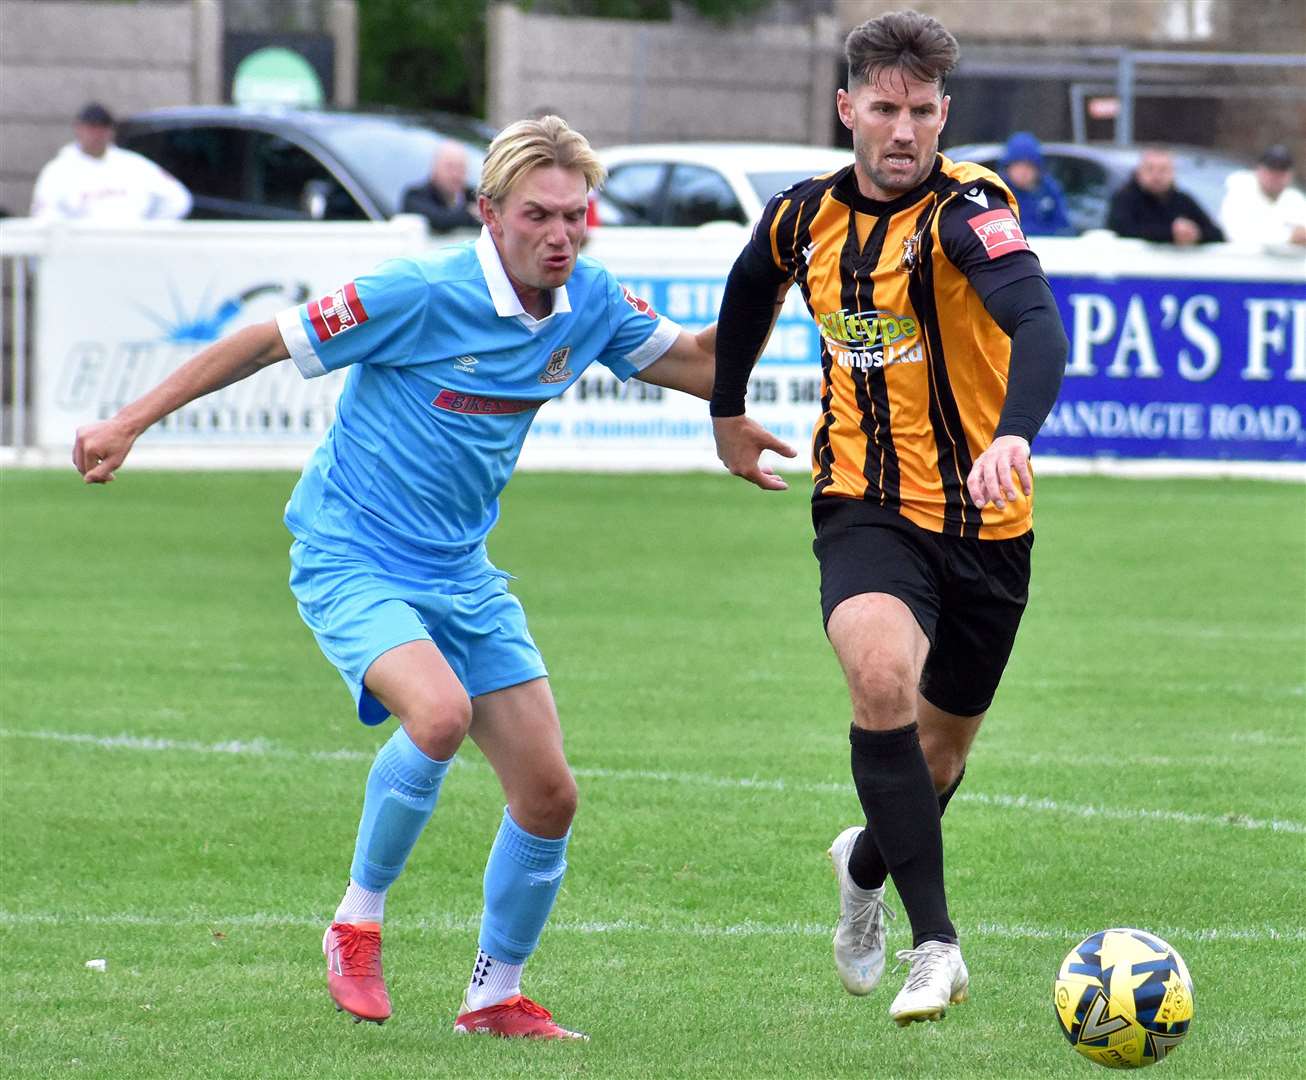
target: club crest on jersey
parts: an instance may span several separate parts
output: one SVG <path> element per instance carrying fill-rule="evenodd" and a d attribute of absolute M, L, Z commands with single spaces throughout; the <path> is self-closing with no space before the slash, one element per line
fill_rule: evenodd
<path fill-rule="evenodd" d="M 569 378 L 573 372 L 567 367 L 567 362 L 571 349 L 569 345 L 552 351 L 544 372 L 539 377 L 539 382 L 548 384 L 562 382 Z"/>
<path fill-rule="evenodd" d="M 368 316 L 357 293 L 355 283 L 351 282 L 333 292 L 308 304 L 307 309 L 309 320 L 320 342 L 324 342 L 367 321 Z"/>
<path fill-rule="evenodd" d="M 923 230 L 918 230 L 905 238 L 903 242 L 903 253 L 897 268 L 899 271 L 909 273 L 916 269 L 919 262 L 919 248 Z"/>
<path fill-rule="evenodd" d="M 625 299 L 636 312 L 644 315 L 651 319 L 655 320 L 659 318 L 658 314 L 647 301 L 637 296 L 633 293 L 623 284 L 621 287 Z"/>
<path fill-rule="evenodd" d="M 1029 250 L 1027 242 L 1018 222 L 1009 209 L 996 209 L 970 219 L 968 223 L 982 244 L 989 259 L 994 259 L 1014 251 Z"/>

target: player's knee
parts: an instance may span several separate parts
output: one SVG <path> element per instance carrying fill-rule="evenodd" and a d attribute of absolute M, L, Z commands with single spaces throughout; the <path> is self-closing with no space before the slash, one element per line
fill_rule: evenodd
<path fill-rule="evenodd" d="M 520 825 L 529 832 L 549 836 L 561 836 L 570 826 L 578 809 L 578 788 L 569 770 L 534 783 L 515 800 L 513 815 Z"/>
<path fill-rule="evenodd" d="M 849 681 L 854 714 L 854 722 L 857 726 L 872 729 L 900 726 L 910 722 L 914 715 L 916 696 L 916 675 L 907 659 L 877 658 L 870 662 L 862 664 Z"/>
<path fill-rule="evenodd" d="M 936 792 L 943 793 L 955 782 L 965 765 L 966 757 L 964 748 L 935 732 L 922 728 L 920 735 L 920 740 L 922 751 L 927 763 Z"/>
<path fill-rule="evenodd" d="M 405 728 L 413 742 L 427 755 L 438 760 L 444 760 L 453 755 L 466 737 L 472 718 L 472 708 L 469 699 L 433 697 L 409 706 L 402 718 Z"/>

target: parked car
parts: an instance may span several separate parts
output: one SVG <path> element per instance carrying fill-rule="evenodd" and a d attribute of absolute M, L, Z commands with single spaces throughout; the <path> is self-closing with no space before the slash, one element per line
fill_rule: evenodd
<path fill-rule="evenodd" d="M 704 142 L 613 146 L 596 151 L 609 173 L 595 200 L 594 208 L 599 225 L 652 226 L 696 226 L 718 221 L 746 224 L 755 221 L 771 196 L 801 179 L 834 171 L 852 163 L 851 151 L 795 144 L 735 143 L 709 143 Z"/>
<path fill-rule="evenodd" d="M 434 150 L 444 139 L 456 139 L 468 148 L 470 183 L 478 182 L 482 159 L 494 129 L 472 119 L 445 114 L 366 113 L 226 106 L 164 108 L 135 114 L 119 123 L 117 143 L 155 161 L 183 182 L 195 197 L 191 218 L 265 220 L 383 220 L 398 212 L 404 189 L 426 180 Z"/>
<path fill-rule="evenodd" d="M 1071 223 L 1078 232 L 1104 227 L 1111 195 L 1129 180 L 1139 158 L 1141 147 L 1118 147 L 1109 145 L 1052 142 L 1041 144 L 1047 169 L 1065 190 Z M 1233 171 L 1252 167 L 1247 160 L 1214 150 L 1188 146 L 1167 146 L 1174 158 L 1176 186 L 1191 195 L 1214 220 L 1218 221 L 1226 177 Z M 977 143 L 945 148 L 941 152 L 954 161 L 970 161 L 998 171 L 1005 143 Z"/>

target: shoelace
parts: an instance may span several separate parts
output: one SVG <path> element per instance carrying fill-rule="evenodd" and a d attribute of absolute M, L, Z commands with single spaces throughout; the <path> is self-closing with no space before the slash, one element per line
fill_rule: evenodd
<path fill-rule="evenodd" d="M 552 1016 L 551 1012 L 527 997 L 523 995 L 518 1000 L 516 1004 L 519 1009 L 527 1014 L 543 1020 L 551 1020 Z"/>
<path fill-rule="evenodd" d="M 911 991 L 918 990 L 927 984 L 933 976 L 937 968 L 944 962 L 944 952 L 940 949 L 931 949 L 926 945 L 908 950 L 901 950 L 895 953 L 898 968 L 910 962 L 911 968 L 905 989 Z"/>
<path fill-rule="evenodd" d="M 337 932 L 340 949 L 341 965 L 344 974 L 350 976 L 375 976 L 380 974 L 380 952 L 381 942 L 380 935 L 377 931 L 362 930 L 347 925 Z"/>
<path fill-rule="evenodd" d="M 848 917 L 850 922 L 855 926 L 864 921 L 861 937 L 858 942 L 859 947 L 874 947 L 879 944 L 882 937 L 880 930 L 883 924 L 875 918 L 877 907 L 889 920 L 896 920 L 896 913 L 885 904 L 881 898 L 871 898 L 864 905 L 851 911 Z"/>

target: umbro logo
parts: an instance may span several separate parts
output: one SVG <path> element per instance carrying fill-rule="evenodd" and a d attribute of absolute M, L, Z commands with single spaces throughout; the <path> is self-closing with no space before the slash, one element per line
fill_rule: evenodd
<path fill-rule="evenodd" d="M 453 363 L 456 369 L 464 373 L 471 374 L 475 374 L 476 367 L 479 362 L 477 357 L 470 355 L 464 355 L 454 358 Z"/>

